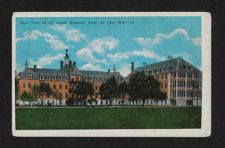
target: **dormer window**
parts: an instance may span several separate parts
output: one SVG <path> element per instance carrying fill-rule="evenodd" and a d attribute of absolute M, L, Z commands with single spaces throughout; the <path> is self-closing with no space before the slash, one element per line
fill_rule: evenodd
<path fill-rule="evenodd" d="M 65 76 L 65 80 L 68 80 L 68 78 L 69 77 Z"/>
<path fill-rule="evenodd" d="M 63 79 L 62 78 L 62 76 L 59 76 L 59 80 Z"/>
<path fill-rule="evenodd" d="M 44 78 L 44 77 L 41 73 L 39 76 L 39 79 L 43 80 Z"/>
<path fill-rule="evenodd" d="M 32 79 L 32 75 L 30 74 L 31 73 L 27 74 L 27 77 L 28 79 Z"/>

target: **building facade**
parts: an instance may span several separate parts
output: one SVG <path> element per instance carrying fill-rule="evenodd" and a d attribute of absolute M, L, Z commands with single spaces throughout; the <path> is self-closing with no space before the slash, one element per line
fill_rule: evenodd
<path fill-rule="evenodd" d="M 33 86 L 43 83 L 47 84 L 54 92 L 49 96 L 44 96 L 44 99 L 61 99 L 66 100 L 70 98 L 77 98 L 81 97 L 76 93 L 77 84 L 81 81 L 89 82 L 92 84 L 94 92 L 93 96 L 88 97 L 97 100 L 101 98 L 99 91 L 101 85 L 105 82 L 111 77 L 115 77 L 118 82 L 127 81 L 129 84 L 129 77 L 130 73 L 127 77 L 124 77 L 116 70 L 115 65 L 112 71 L 109 68 L 108 71 L 93 71 L 79 70 L 76 65 L 75 61 L 71 61 L 68 54 L 68 50 L 66 50 L 64 61 L 60 61 L 59 65 L 59 69 L 55 69 L 37 68 L 35 64 L 32 68 L 28 66 L 27 60 L 25 64 L 25 69 L 17 75 L 19 81 L 18 85 L 19 89 L 19 93 L 18 96 L 22 95 L 23 92 L 31 92 Z M 161 91 L 167 94 L 167 104 L 170 105 L 184 106 L 191 105 L 196 105 L 200 106 L 202 97 L 202 72 L 197 68 L 192 65 L 180 57 L 176 58 L 172 58 L 170 55 L 167 60 L 160 62 L 143 66 L 141 67 L 134 68 L 134 62 L 131 62 L 131 74 L 140 71 L 144 71 L 146 75 L 151 75 L 161 83 L 160 87 Z"/>
<path fill-rule="evenodd" d="M 169 56 L 167 60 L 158 63 L 147 65 L 140 67 L 136 68 L 133 72 L 142 71 L 144 71 L 146 75 L 151 75 L 161 83 L 161 91 L 167 94 L 167 98 L 168 104 L 180 106 L 196 105 L 200 106 L 201 105 L 202 93 L 201 95 L 202 89 L 202 72 L 197 68 L 192 65 L 183 59 L 179 57 L 177 58 L 172 58 L 172 56 Z M 134 69 L 133 63 L 131 69 Z"/>
<path fill-rule="evenodd" d="M 100 99 L 99 90 L 102 83 L 108 81 L 106 80 L 113 76 L 120 82 L 124 80 L 124 78 L 120 73 L 116 71 L 115 64 L 112 73 L 108 68 L 108 71 L 89 71 L 79 70 L 76 65 L 75 61 L 72 62 L 69 58 L 68 51 L 66 48 L 66 53 L 64 59 L 64 61 L 60 61 L 59 67 L 61 67 L 59 69 L 55 69 L 37 68 L 35 64 L 32 68 L 28 67 L 28 63 L 26 59 L 25 65 L 25 69 L 20 73 L 18 77 L 19 81 L 18 85 L 19 89 L 19 97 L 24 91 L 28 93 L 32 91 L 33 90 L 31 90 L 33 86 L 38 85 L 38 86 L 42 83 L 48 84 L 48 85 L 53 91 L 53 92 L 49 97 L 45 96 L 44 97 L 43 99 L 52 99 L 52 98 L 56 99 L 56 98 L 68 100 L 66 99 L 71 98 L 77 98 L 81 97 L 76 93 L 76 88 L 79 81 L 83 81 L 90 82 L 93 86 L 94 93 L 92 97 L 92 98 L 97 100 Z"/>

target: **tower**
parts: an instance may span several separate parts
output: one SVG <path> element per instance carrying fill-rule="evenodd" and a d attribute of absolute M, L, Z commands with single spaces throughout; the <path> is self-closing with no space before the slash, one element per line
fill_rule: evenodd
<path fill-rule="evenodd" d="M 28 62 L 26 57 L 25 68 L 28 68 Z"/>
<path fill-rule="evenodd" d="M 114 63 L 113 73 L 114 72 L 116 72 L 116 68 Z"/>
<path fill-rule="evenodd" d="M 131 62 L 131 73 L 135 72 L 134 71 L 134 62 Z"/>
<path fill-rule="evenodd" d="M 68 49 L 66 49 L 66 54 L 64 58 L 65 62 L 65 66 L 68 65 L 69 65 L 69 57 L 67 51 L 68 53 Z"/>

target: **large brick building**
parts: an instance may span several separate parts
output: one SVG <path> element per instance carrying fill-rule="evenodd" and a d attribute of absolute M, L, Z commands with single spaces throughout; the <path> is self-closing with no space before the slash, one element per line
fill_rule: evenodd
<path fill-rule="evenodd" d="M 93 86 L 94 91 L 94 95 L 91 97 L 94 99 L 99 99 L 100 97 L 99 93 L 99 89 L 102 83 L 106 81 L 109 77 L 115 76 L 115 77 L 119 82 L 124 80 L 123 76 L 118 72 L 116 71 L 115 64 L 112 72 L 108 68 L 108 71 L 88 71 L 80 70 L 76 67 L 76 63 L 74 60 L 73 62 L 69 59 L 68 50 L 66 50 L 66 55 L 65 53 L 64 61 L 60 61 L 59 67 L 61 67 L 59 69 L 55 69 L 37 68 L 35 64 L 32 68 L 28 67 L 28 63 L 26 59 L 25 68 L 19 75 L 19 97 L 24 91 L 29 92 L 30 92 L 32 87 L 35 85 L 40 85 L 40 83 L 44 83 L 49 85 L 52 89 L 54 93 L 50 96 L 47 98 L 45 96 L 45 99 L 50 99 L 55 97 L 53 94 L 57 94 L 58 97 L 62 99 L 75 98 L 79 98 L 79 97 L 76 93 L 76 88 L 78 81 L 82 81 L 91 82 Z"/>
<path fill-rule="evenodd" d="M 139 67 L 134 70 L 133 65 L 132 63 L 132 66 L 133 72 L 142 71 L 144 71 L 146 75 L 153 75 L 155 79 L 157 79 L 161 84 L 161 91 L 166 93 L 167 95 L 168 103 L 171 104 L 180 106 L 193 105 L 191 104 L 197 105 L 201 105 L 201 99 L 202 93 L 201 95 L 202 89 L 201 90 L 202 82 L 202 72 L 197 68 L 192 65 L 183 59 L 179 57 L 177 58 L 172 58 L 172 56 L 169 56 L 167 60 L 160 62 L 152 64 Z"/>
<path fill-rule="evenodd" d="M 125 80 L 129 82 L 129 74 L 126 78 L 121 75 L 116 69 L 114 64 L 113 72 L 108 69 L 108 71 L 91 71 L 79 70 L 76 65 L 76 62 L 69 59 L 68 50 L 66 50 L 64 61 L 60 61 L 59 69 L 53 69 L 37 68 L 35 64 L 31 69 L 26 60 L 24 71 L 19 74 L 19 97 L 24 91 L 29 92 L 34 85 L 40 85 L 40 83 L 47 83 L 53 90 L 54 94 L 58 94 L 59 98 L 63 99 L 74 98 L 80 98 L 76 93 L 76 87 L 78 82 L 81 81 L 91 82 L 93 86 L 94 92 L 92 98 L 97 100 L 101 98 L 99 94 L 99 90 L 102 83 L 106 82 L 107 79 L 113 76 L 120 82 Z M 197 105 L 201 105 L 201 97 L 202 73 L 200 70 L 181 58 L 180 57 L 176 58 L 168 57 L 168 60 L 135 68 L 134 67 L 134 62 L 131 62 L 131 74 L 140 71 L 144 71 L 146 75 L 153 75 L 161 84 L 161 91 L 167 93 L 167 104 L 182 106 L 190 105 L 192 104 Z M 47 99 L 56 98 L 53 94 Z"/>

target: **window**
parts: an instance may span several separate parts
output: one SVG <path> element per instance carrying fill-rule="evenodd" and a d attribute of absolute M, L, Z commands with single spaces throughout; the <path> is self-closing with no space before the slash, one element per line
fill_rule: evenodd
<path fill-rule="evenodd" d="M 28 83 L 28 88 L 31 88 L 31 83 Z"/>
<path fill-rule="evenodd" d="M 39 76 L 39 79 L 43 80 L 44 78 L 44 77 L 41 73 Z"/>
<path fill-rule="evenodd" d="M 31 74 L 27 74 L 27 78 L 30 79 L 32 78 L 32 75 Z"/>
<path fill-rule="evenodd" d="M 165 88 L 167 88 L 167 83 L 165 83 Z"/>
<path fill-rule="evenodd" d="M 65 76 L 65 80 L 68 80 L 68 78 L 69 77 Z"/>
<path fill-rule="evenodd" d="M 76 81 L 79 81 L 79 77 L 76 77 Z"/>
<path fill-rule="evenodd" d="M 63 79 L 62 78 L 62 76 L 59 76 L 59 80 Z"/>
<path fill-rule="evenodd" d="M 49 83 L 46 84 L 47 88 L 49 88 Z"/>
<path fill-rule="evenodd" d="M 23 86 L 24 89 L 26 86 L 24 81 Z"/>
<path fill-rule="evenodd" d="M 65 94 L 66 98 L 68 98 L 68 93 Z"/>
<path fill-rule="evenodd" d="M 62 84 L 59 84 L 59 89 L 62 89 Z"/>
<path fill-rule="evenodd" d="M 53 85 L 53 89 L 56 89 L 56 85 L 54 83 Z"/>
<path fill-rule="evenodd" d="M 65 85 L 65 89 L 68 89 L 68 87 L 69 86 Z"/>

